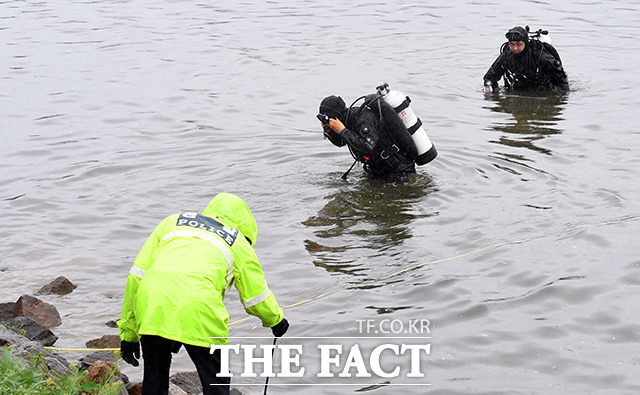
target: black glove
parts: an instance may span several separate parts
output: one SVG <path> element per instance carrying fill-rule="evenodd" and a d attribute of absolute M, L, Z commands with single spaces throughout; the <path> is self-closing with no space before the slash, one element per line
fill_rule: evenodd
<path fill-rule="evenodd" d="M 329 139 L 333 145 L 340 147 L 345 146 L 346 142 L 342 137 L 341 135 L 333 131 L 329 126 L 330 125 L 325 125 L 323 129 L 323 133 L 325 138 Z"/>
<path fill-rule="evenodd" d="M 275 337 L 280 337 L 284 335 L 287 331 L 289 327 L 289 323 L 288 322 L 284 317 L 281 322 L 271 328 L 272 332 Z"/>
<path fill-rule="evenodd" d="M 140 342 L 133 342 L 121 341 L 120 353 L 124 361 L 136 367 L 139 366 L 138 358 L 140 358 Z"/>

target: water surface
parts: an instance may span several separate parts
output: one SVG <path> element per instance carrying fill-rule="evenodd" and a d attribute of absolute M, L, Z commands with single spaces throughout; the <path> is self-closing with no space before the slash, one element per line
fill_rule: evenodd
<path fill-rule="evenodd" d="M 640 8 L 635 1 L 583 2 L 437 3 L 325 2 L 127 2 L 0 2 L 0 137 L 1 278 L 0 301 L 12 301 L 63 274 L 79 286 L 71 295 L 46 297 L 63 315 L 57 347 L 80 348 L 86 341 L 114 331 L 103 324 L 118 316 L 128 269 L 150 231 L 164 216 L 183 210 L 201 210 L 214 194 L 224 191 L 239 194 L 249 203 L 260 225 L 257 249 L 269 282 L 292 324 L 289 336 L 358 336 L 358 319 L 430 320 L 432 353 L 423 359 L 426 386 L 366 388 L 368 392 L 386 394 L 400 389 L 409 393 L 637 393 L 640 389 L 638 374 L 638 268 L 640 134 L 637 127 Z M 437 159 L 404 183 L 391 184 L 368 180 L 357 166 L 346 181 L 339 178 L 353 162 L 348 153 L 324 141 L 315 115 L 321 98 L 335 93 L 349 103 L 384 82 L 412 97 L 412 105 L 440 153 Z M 500 96 L 486 99 L 481 92 L 483 74 L 497 55 L 507 29 L 522 24 L 549 30 L 567 71 L 572 91 L 568 98 Z M 362 387 L 276 386 L 285 380 L 275 378 L 269 393 L 352 393 Z M 237 336 L 270 335 L 253 317 L 231 326 Z M 246 317 L 234 293 L 228 302 L 233 322 Z M 173 371 L 194 369 L 183 351 L 175 360 Z M 124 368 L 133 380 L 141 380 L 141 369 Z M 262 387 L 239 387 L 247 393 L 260 393 Z M 322 384 L 320 379 L 307 378 L 299 383 Z"/>

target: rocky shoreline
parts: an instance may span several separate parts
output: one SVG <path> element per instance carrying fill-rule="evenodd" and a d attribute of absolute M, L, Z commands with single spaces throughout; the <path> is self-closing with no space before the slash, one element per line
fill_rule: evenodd
<path fill-rule="evenodd" d="M 120 340 L 118 335 L 107 334 L 98 339 L 86 341 L 86 349 L 102 349 L 87 354 L 75 362 L 70 362 L 55 350 L 44 348 L 53 346 L 58 338 L 52 329 L 62 324 L 62 320 L 55 306 L 45 302 L 33 295 L 23 294 L 16 301 L 0 303 L 0 349 L 10 345 L 14 356 L 27 360 L 38 354 L 42 355 L 47 368 L 52 372 L 64 376 L 72 372 L 70 367 L 72 363 L 80 369 L 88 371 L 86 379 L 98 382 L 107 374 L 112 374 L 115 368 L 117 374 L 110 382 L 116 381 L 124 387 L 120 393 L 122 395 L 136 395 L 141 393 L 142 383 L 131 383 L 126 375 L 122 374 L 117 367 L 119 358 L 118 352 L 104 349 L 120 349 Z M 202 394 L 202 388 L 197 371 L 176 373 L 170 377 L 169 395 Z M 77 287 L 61 275 L 38 291 L 34 295 L 64 295 L 72 292 Z M 118 328 L 114 321 L 109 321 L 104 325 Z M 231 394 L 241 394 L 236 390 L 232 390 Z"/>

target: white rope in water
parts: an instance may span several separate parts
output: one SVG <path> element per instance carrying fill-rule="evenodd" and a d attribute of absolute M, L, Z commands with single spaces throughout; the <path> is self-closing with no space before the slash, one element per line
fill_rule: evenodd
<path fill-rule="evenodd" d="M 409 271 L 417 269 L 425 266 L 454 260 L 475 255 L 498 248 L 502 246 L 520 244 L 549 236 L 543 235 L 524 239 L 500 242 L 471 251 L 453 256 L 432 261 L 409 266 L 379 278 L 365 281 L 357 285 L 366 285 L 389 279 L 400 275 Z M 571 227 L 559 232 L 559 234 L 566 233 L 580 229 L 630 222 L 640 220 L 640 216 L 631 217 L 612 220 L 589 224 L 584 224 Z M 317 300 L 334 293 L 333 290 L 283 307 L 283 309 L 292 308 Z M 118 351 L 120 348 L 84 349 L 60 348 L 56 347 L 45 347 L 46 349 L 64 351 Z M 251 315 L 244 318 L 230 323 L 229 326 L 243 322 L 251 318 Z"/>

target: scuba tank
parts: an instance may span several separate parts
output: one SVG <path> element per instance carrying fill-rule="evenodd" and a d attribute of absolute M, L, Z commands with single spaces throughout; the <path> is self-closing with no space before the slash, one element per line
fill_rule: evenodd
<path fill-rule="evenodd" d="M 532 39 L 552 45 L 552 41 L 547 30 L 539 29 L 537 31 L 531 32 L 529 26 L 526 26 L 525 29 L 528 33 L 529 34 L 529 38 Z"/>
<path fill-rule="evenodd" d="M 531 40 L 539 41 L 542 45 L 543 49 L 547 51 L 557 60 L 562 63 L 559 55 L 556 49 L 552 46 L 552 41 L 547 30 L 538 29 L 538 30 L 532 33 L 531 33 L 528 25 L 525 28 L 529 34 Z"/>
<path fill-rule="evenodd" d="M 422 126 L 422 121 L 416 115 L 409 105 L 411 101 L 409 97 L 402 94 L 400 91 L 390 90 L 388 83 L 385 83 L 377 87 L 378 94 L 382 96 L 383 100 L 393 108 L 411 135 L 416 146 L 418 155 L 415 161 L 417 165 L 423 165 L 428 163 L 437 157 L 437 151 Z"/>

